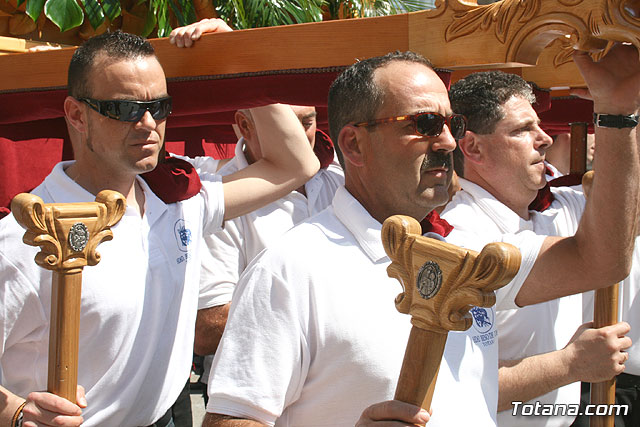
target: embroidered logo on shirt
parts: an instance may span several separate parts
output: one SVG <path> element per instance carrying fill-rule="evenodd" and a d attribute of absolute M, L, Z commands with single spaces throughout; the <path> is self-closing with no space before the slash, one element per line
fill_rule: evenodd
<path fill-rule="evenodd" d="M 180 219 L 175 223 L 174 228 L 174 232 L 179 249 L 184 252 L 188 252 L 188 246 L 192 240 L 192 235 L 190 230 L 184 220 Z"/>
<path fill-rule="evenodd" d="M 497 330 L 493 330 L 495 316 L 494 309 L 492 308 L 473 307 L 470 311 L 473 318 L 473 328 L 479 333 L 472 336 L 473 342 L 477 344 L 481 344 L 484 346 L 488 346 L 493 344 L 498 334 Z"/>

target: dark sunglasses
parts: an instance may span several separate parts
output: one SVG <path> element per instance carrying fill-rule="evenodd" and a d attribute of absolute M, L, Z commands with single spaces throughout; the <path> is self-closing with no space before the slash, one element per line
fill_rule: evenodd
<path fill-rule="evenodd" d="M 460 114 L 453 114 L 447 117 L 435 112 L 423 112 L 412 115 L 406 115 L 380 119 L 355 124 L 356 127 L 363 126 L 371 126 L 379 124 L 411 120 L 414 124 L 414 131 L 419 135 L 431 137 L 436 137 L 440 135 L 446 122 L 452 135 L 456 140 L 461 139 L 465 134 L 467 126 L 466 118 Z"/>
<path fill-rule="evenodd" d="M 147 110 L 155 120 L 164 120 L 170 115 L 172 108 L 172 99 L 169 95 L 168 97 L 147 101 L 115 100 L 98 100 L 90 98 L 77 98 L 84 102 L 100 114 L 112 119 L 127 122 L 137 122 L 141 120 Z"/>

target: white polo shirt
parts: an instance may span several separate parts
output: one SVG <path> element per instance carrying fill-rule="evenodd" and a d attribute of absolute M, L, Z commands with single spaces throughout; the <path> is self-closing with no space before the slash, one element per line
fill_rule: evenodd
<path fill-rule="evenodd" d="M 402 291 L 399 282 L 388 277 L 386 270 L 390 263 L 381 243 L 381 226 L 344 187 L 339 187 L 330 207 L 290 230 L 258 256 L 241 276 L 233 298 L 229 320 L 214 362 L 209 383 L 210 399 L 206 411 L 253 419 L 269 425 L 286 426 L 353 426 L 365 408 L 372 404 L 393 398 L 411 326 L 410 317 L 396 311 L 394 299 Z M 492 325 L 474 320 L 474 326 L 467 332 L 449 334 L 432 405 L 434 414 L 429 426 L 494 425 L 495 409 L 488 408 L 480 390 L 489 382 L 497 389 L 497 345 Z M 496 374 L 483 381 L 484 370 L 492 366 Z M 459 401 L 465 401 L 465 411 L 460 410 Z"/>
<path fill-rule="evenodd" d="M 521 251 L 522 260 L 520 270 L 510 284 L 497 291 L 497 327 L 499 334 L 499 359 L 512 360 L 560 349 L 566 345 L 582 322 L 581 294 L 517 309 L 515 298 L 534 264 L 545 236 L 570 236 L 575 234 L 584 208 L 585 199 L 582 192 L 570 187 L 551 188 L 555 199 L 549 208 L 543 212 L 530 211 L 530 220 L 524 220 L 481 187 L 464 179 L 460 179 L 461 189 L 447 206 L 442 215 L 455 228 L 447 238 L 447 242 L 469 247 L 469 242 L 473 242 L 471 249 L 479 250 L 488 243 L 501 241 L 513 244 Z M 498 426 L 569 426 L 575 417 L 513 417 L 511 409 L 498 414 Z M 534 399 L 542 404 L 551 403 L 580 403 L 580 383 L 576 382 Z"/>
<path fill-rule="evenodd" d="M 251 261 L 266 247 L 274 242 L 295 225 L 312 216 L 329 206 L 338 187 L 344 184 L 344 173 L 338 163 L 334 161 L 328 168 L 319 170 L 305 185 L 306 196 L 297 191 L 293 191 L 277 201 L 250 213 L 225 222 L 224 229 L 214 234 L 204 236 L 206 244 L 209 250 L 202 254 L 202 264 L 201 285 L 203 300 L 199 305 L 199 309 L 228 303 L 231 299 L 233 291 L 240 275 Z M 217 173 L 222 176 L 230 175 L 249 166 L 244 151 L 245 143 L 242 137 L 236 145 L 234 158 L 224 165 Z M 193 163 L 199 172 L 215 172 L 216 163 Z"/>
<path fill-rule="evenodd" d="M 630 275 L 620 284 L 618 299 L 618 321 L 627 321 L 631 326 L 631 330 L 625 335 L 632 339 L 632 346 L 627 349 L 629 358 L 625 363 L 625 368 L 624 373 L 634 375 L 640 375 L 640 269 L 640 237 L 636 237 L 633 255 Z M 584 322 L 593 321 L 594 305 L 594 291 L 583 293 L 584 308 Z"/>
<path fill-rule="evenodd" d="M 112 228 L 114 239 L 103 243 L 97 248 L 102 257 L 99 265 L 83 268 L 78 383 L 85 387 L 88 406 L 83 412 L 86 426 L 144 426 L 155 422 L 175 401 L 190 373 L 200 270 L 201 234 L 217 231 L 221 226 L 225 212 L 221 178 L 207 177 L 200 194 L 182 202 L 167 205 L 154 194 L 142 179 L 137 179 L 145 194 L 145 211 L 142 217 L 132 208 L 128 208 L 120 222 Z M 0 377 L 0 384 L 24 398 L 31 391 L 46 390 L 51 287 L 51 272 L 36 265 L 33 258 L 40 249 L 22 244 L 23 230 L 11 214 L 0 221 Z M 93 202 L 95 197 L 71 180 L 64 171 L 72 162 L 62 162 L 57 165 L 43 183 L 32 192 L 48 203 Z"/>

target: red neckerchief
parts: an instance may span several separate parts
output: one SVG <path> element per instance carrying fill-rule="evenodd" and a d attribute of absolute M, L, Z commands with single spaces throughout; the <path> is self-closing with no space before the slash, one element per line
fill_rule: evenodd
<path fill-rule="evenodd" d="M 200 179 L 193 165 L 184 160 L 167 155 L 164 162 L 158 164 L 154 170 L 140 175 L 147 183 L 153 192 L 164 202 L 168 204 L 188 199 L 199 193 L 202 186 Z"/>
<path fill-rule="evenodd" d="M 448 223 L 445 219 L 441 218 L 438 213 L 434 210 L 429 213 L 420 223 L 422 230 L 423 235 L 429 232 L 433 232 L 443 237 L 445 237 L 452 231 L 454 227 Z"/>
<path fill-rule="evenodd" d="M 529 210 L 533 210 L 541 212 L 547 209 L 551 205 L 555 198 L 550 190 L 551 187 L 569 186 L 580 185 L 582 181 L 583 174 L 569 174 L 554 179 L 547 183 L 543 188 L 538 191 L 536 198 L 529 206 Z"/>
<path fill-rule="evenodd" d="M 0 207 L 0 219 L 4 218 L 6 216 L 10 213 L 10 210 L 8 208 L 4 207 Z"/>
<path fill-rule="evenodd" d="M 334 145 L 332 141 L 328 135 L 324 132 L 320 130 L 317 130 L 316 133 L 315 145 L 313 150 L 320 162 L 320 168 L 323 169 L 327 168 L 334 160 Z"/>

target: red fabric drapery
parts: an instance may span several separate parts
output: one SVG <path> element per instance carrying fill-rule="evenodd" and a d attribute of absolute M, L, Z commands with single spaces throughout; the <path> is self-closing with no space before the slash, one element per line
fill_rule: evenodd
<path fill-rule="evenodd" d="M 299 105 L 314 105 L 318 110 L 318 127 L 327 132 L 327 94 L 331 83 L 343 68 L 335 68 L 270 72 L 239 76 L 212 76 L 181 80 L 175 79 L 168 81 L 168 91 L 173 97 L 173 113 L 167 121 L 166 146 L 168 151 L 191 156 L 207 155 L 217 158 L 227 158 L 233 155 L 236 138 L 231 126 L 235 110 L 277 102 Z M 49 90 L 6 93 L 0 93 L 0 207 L 8 207 L 12 198 L 18 193 L 30 190 L 39 184 L 58 161 L 73 158 L 63 115 L 63 101 L 67 94 L 65 87 Z M 538 100 L 537 109 L 540 113 L 545 129 L 556 133 L 568 127 L 570 121 L 591 121 L 590 101 L 571 99 L 550 100 L 548 92 L 537 90 Z M 450 73 L 439 69 L 438 73 L 448 87 L 450 83 Z"/>

